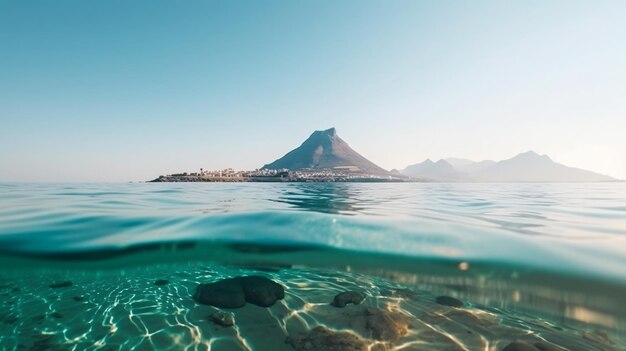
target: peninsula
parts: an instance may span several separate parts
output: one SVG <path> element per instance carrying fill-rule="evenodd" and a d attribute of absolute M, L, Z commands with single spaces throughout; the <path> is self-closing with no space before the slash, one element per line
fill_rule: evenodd
<path fill-rule="evenodd" d="M 313 132 L 301 145 L 275 161 L 253 171 L 236 171 L 232 169 L 209 171 L 202 169 L 198 172 L 173 174 L 159 177 L 151 182 L 400 182 L 409 180 L 409 177 L 400 174 L 387 171 L 368 160 L 354 150 L 343 140 L 338 136 L 335 127 L 326 130 Z"/>
<path fill-rule="evenodd" d="M 532 151 L 525 152 L 507 160 L 497 161 L 486 160 L 478 162 L 455 158 L 444 159 L 434 162 L 429 159 L 421 163 L 408 166 L 401 170 L 388 171 L 370 161 L 350 147 L 344 140 L 339 137 L 335 128 L 325 130 L 315 131 L 299 146 L 278 159 L 253 171 L 238 171 L 231 169 L 208 171 L 201 168 L 200 171 L 159 176 L 151 182 L 595 182 L 618 181 L 609 176 L 559 164 L 546 155 L 540 155 Z"/>

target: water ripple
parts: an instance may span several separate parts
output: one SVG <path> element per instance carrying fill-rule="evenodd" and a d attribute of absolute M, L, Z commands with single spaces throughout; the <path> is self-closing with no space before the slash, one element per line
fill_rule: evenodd
<path fill-rule="evenodd" d="M 151 242 L 185 240 L 228 240 L 246 242 L 262 241 L 322 245 L 344 249 L 397 254 L 408 256 L 499 260 L 560 271 L 567 271 L 626 279 L 626 273 L 622 268 L 626 263 L 626 226 L 623 218 L 626 207 L 626 183 L 558 184 L 437 184 L 282 183 L 118 184 L 5 184 L 0 185 L 0 245 L 4 251 L 62 251 L 120 247 Z"/>

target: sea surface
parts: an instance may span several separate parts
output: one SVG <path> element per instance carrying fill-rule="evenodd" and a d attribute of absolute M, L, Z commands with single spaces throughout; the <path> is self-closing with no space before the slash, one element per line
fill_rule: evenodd
<path fill-rule="evenodd" d="M 626 183 L 521 183 L 517 184 L 423 183 L 186 183 L 50 184 L 0 183 L 0 350 L 372 350 L 626 350 Z M 200 303 L 195 298 L 197 286 L 243 276 L 262 276 L 283 286 L 285 296 L 266 308 L 248 302 L 244 307 L 224 308 Z M 357 293 L 365 299 L 340 308 L 332 304 L 336 295 L 343 292 Z M 234 324 L 226 327 L 216 321 L 215 315 L 232 317 Z"/>

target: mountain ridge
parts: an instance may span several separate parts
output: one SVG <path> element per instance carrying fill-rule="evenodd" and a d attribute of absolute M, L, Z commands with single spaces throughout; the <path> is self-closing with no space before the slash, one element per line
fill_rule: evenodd
<path fill-rule="evenodd" d="M 434 163 L 431 159 L 426 159 L 425 161 L 416 164 L 410 165 L 400 171 L 400 173 L 407 176 L 420 177 L 429 180 L 453 180 L 461 178 L 462 174 L 453 167 L 449 162 L 444 159 L 441 159 Z"/>
<path fill-rule="evenodd" d="M 609 176 L 578 168 L 568 166 L 555 162 L 547 155 L 530 150 L 519 154 L 511 158 L 499 161 L 484 160 L 478 162 L 466 159 L 454 158 L 443 159 L 455 172 L 442 173 L 435 165 L 424 162 L 404 168 L 400 173 L 411 177 L 434 181 L 467 181 L 490 182 L 585 182 L 616 181 L 618 180 Z M 420 166 L 419 172 L 415 172 L 418 165 Z M 456 175 L 451 178 L 451 174 Z"/>
<path fill-rule="evenodd" d="M 386 170 L 370 161 L 354 150 L 338 135 L 335 127 L 324 130 L 316 130 L 300 145 L 274 161 L 265 165 L 260 169 L 267 170 L 287 169 L 292 171 L 305 170 L 309 171 L 324 170 L 353 174 L 384 176 L 400 175 L 418 180 L 450 182 L 466 181 L 473 182 L 583 182 L 614 181 L 618 180 L 609 176 L 582 169 L 571 167 L 555 162 L 547 155 L 530 150 L 501 161 L 484 160 L 478 162 L 466 159 L 452 157 L 435 161 L 427 159 L 422 162 L 410 165 L 401 170 L 392 172 Z"/>

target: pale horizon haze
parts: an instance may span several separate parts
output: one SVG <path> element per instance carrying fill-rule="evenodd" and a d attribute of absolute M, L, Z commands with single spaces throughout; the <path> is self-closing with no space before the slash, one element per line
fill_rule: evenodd
<path fill-rule="evenodd" d="M 264 1 L 23 1 L 0 1 L 0 181 L 140 181 L 175 172 L 228 168 L 255 170 L 300 145 L 313 131 L 336 127 L 340 137 L 361 154 L 385 169 L 402 168 L 426 159 L 455 158 L 502 160 L 530 150 L 549 155 L 556 162 L 626 180 L 626 2 L 622 1 Z"/>

